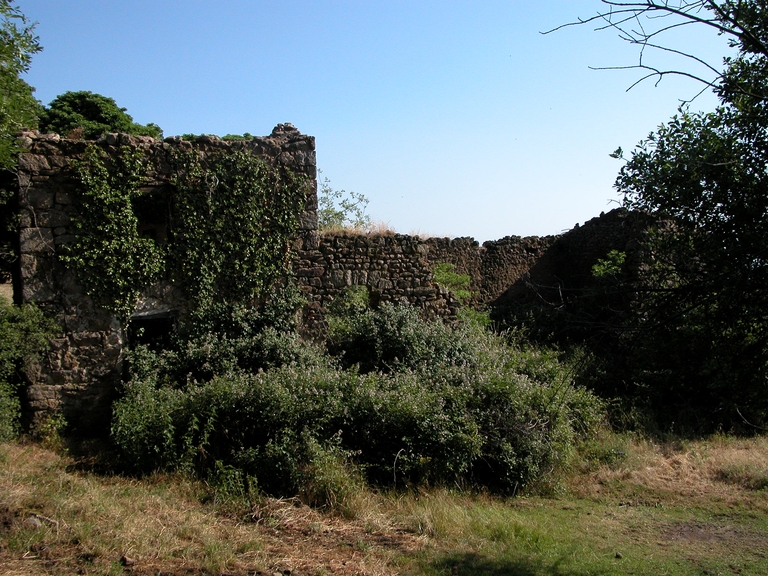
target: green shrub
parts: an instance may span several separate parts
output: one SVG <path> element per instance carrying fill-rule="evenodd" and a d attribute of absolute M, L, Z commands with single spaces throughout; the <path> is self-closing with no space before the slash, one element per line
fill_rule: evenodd
<path fill-rule="evenodd" d="M 30 359 L 45 349 L 56 330 L 55 324 L 44 316 L 41 310 L 33 305 L 18 307 L 7 302 L 4 297 L 0 297 L 0 440 L 10 439 L 19 432 L 20 404 L 18 390 L 23 381 L 20 371 L 24 361 Z"/>
<path fill-rule="evenodd" d="M 379 371 L 388 371 L 405 368 L 416 369 L 446 364 L 459 365 L 467 362 L 471 354 L 469 348 L 470 343 L 460 331 L 455 331 L 439 321 L 425 321 L 420 318 L 418 310 L 411 306 L 386 303 L 379 308 L 357 311 L 330 322 L 329 351 L 340 358 L 346 368 L 357 364 L 362 372 Z"/>
<path fill-rule="evenodd" d="M 490 334 L 475 323 L 453 328 L 420 320 L 413 309 L 384 305 L 380 310 L 359 312 L 351 321 L 352 345 L 378 355 L 367 371 L 340 367 L 330 356 L 290 353 L 291 361 L 279 360 L 255 372 L 225 357 L 229 341 L 218 340 L 211 347 L 220 349 L 205 375 L 198 369 L 194 379 L 173 367 L 180 359 L 172 354 L 135 351 L 131 357 L 133 375 L 114 410 L 113 438 L 125 465 L 135 471 L 187 469 L 211 479 L 222 466 L 233 466 L 266 494 L 300 495 L 315 505 L 342 509 L 361 477 L 376 485 L 407 487 L 423 485 L 474 484 L 511 494 L 565 461 L 578 440 L 586 435 L 602 417 L 602 406 L 590 393 L 572 386 L 570 368 L 558 361 L 555 352 L 528 347 Z M 279 343 L 294 337 L 264 330 L 259 337 Z M 375 334 L 374 343 L 363 339 L 362 325 Z"/>
<path fill-rule="evenodd" d="M 114 99 L 87 91 L 67 92 L 56 97 L 40 115 L 39 121 L 41 132 L 54 132 L 69 138 L 76 130 L 84 139 L 94 139 L 107 132 L 117 132 L 149 136 L 156 138 L 162 137 L 162 129 L 154 123 L 143 125 L 133 122 L 133 118 L 126 112 L 126 108 L 119 108 Z"/>
<path fill-rule="evenodd" d="M 471 283 L 471 279 L 469 275 L 456 273 L 454 264 L 439 262 L 433 266 L 432 271 L 434 280 L 438 285 L 451 291 L 460 302 L 473 296 L 470 290 Z"/>

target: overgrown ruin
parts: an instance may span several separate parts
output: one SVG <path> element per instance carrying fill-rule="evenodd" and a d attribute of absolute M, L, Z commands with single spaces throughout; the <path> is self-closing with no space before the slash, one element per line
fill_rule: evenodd
<path fill-rule="evenodd" d="M 558 290 L 579 285 L 580 279 L 589 276 L 593 264 L 611 249 L 630 250 L 638 232 L 631 216 L 618 209 L 560 236 L 522 238 L 514 236 L 481 244 L 470 238 L 423 238 L 398 234 L 320 233 L 317 228 L 317 174 L 314 137 L 303 135 L 290 124 L 280 124 L 266 137 L 230 142 L 211 136 L 200 136 L 193 142 L 174 137 L 159 142 L 151 138 L 109 133 L 96 142 L 63 139 L 55 134 L 23 133 L 20 141 L 25 151 L 19 155 L 18 172 L 19 241 L 20 263 L 14 278 L 14 292 L 17 303 L 34 302 L 56 318 L 63 331 L 41 362 L 28 368 L 26 393 L 28 424 L 34 426 L 59 410 L 79 434 L 102 431 L 108 422 L 111 403 L 123 376 L 123 349 L 127 337 L 118 318 L 93 303 L 73 274 L 59 259 L 63 247 L 74 240 L 73 219 L 78 210 L 77 185 L 70 161 L 81 156 L 90 143 L 113 155 L 121 146 L 142 149 L 150 163 L 140 191 L 148 197 L 162 195 L 172 187 L 169 154 L 176 148 L 203 152 L 239 150 L 279 162 L 307 178 L 306 203 L 292 248 L 294 274 L 307 302 L 301 315 L 306 334 L 322 328 L 325 306 L 349 286 L 366 286 L 374 301 L 408 302 L 420 308 L 426 317 L 453 317 L 460 302 L 433 281 L 432 268 L 438 262 L 454 263 L 457 272 L 471 276 L 474 304 L 492 307 L 503 305 L 516 297 L 530 297 L 530 285 L 556 286 Z M 168 282 L 160 282 L 144 292 L 133 315 L 133 322 L 149 331 L 168 331 L 185 304 L 183 289 Z M 149 210 L 139 217 L 139 233 L 164 242 L 169 232 L 162 214 Z"/>

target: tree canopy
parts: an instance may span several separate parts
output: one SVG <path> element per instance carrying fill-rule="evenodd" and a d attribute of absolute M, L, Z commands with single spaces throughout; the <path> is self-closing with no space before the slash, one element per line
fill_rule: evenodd
<path fill-rule="evenodd" d="M 66 136 L 77 136 L 87 139 L 94 139 L 107 132 L 116 132 L 157 137 L 163 136 L 161 128 L 153 123 L 142 125 L 134 122 L 132 117 L 127 113 L 127 109 L 118 107 L 114 99 L 87 91 L 70 91 L 56 97 L 42 113 L 40 117 L 40 129 L 44 132 L 51 132 Z"/>
<path fill-rule="evenodd" d="M 14 6 L 12 0 L 0 0 L 0 169 L 11 169 L 15 166 L 17 149 L 14 136 L 22 127 L 35 127 L 42 106 L 33 96 L 34 89 L 22 79 L 21 75 L 28 71 L 32 57 L 42 49 L 34 32 L 34 24 L 29 23 L 18 7 Z"/>
<path fill-rule="evenodd" d="M 721 103 L 713 112 L 695 113 L 684 105 L 676 116 L 655 130 L 630 153 L 615 182 L 626 207 L 653 215 L 656 222 L 645 242 L 643 267 L 632 314 L 616 333 L 624 358 L 620 368 L 611 368 L 608 376 L 667 412 L 668 420 L 681 419 L 681 412 L 689 409 L 711 426 L 764 428 L 768 420 L 768 250 L 768 7 L 761 1 L 680 0 L 676 2 L 607 2 L 610 11 L 587 21 L 601 20 L 608 27 L 618 29 L 623 39 L 641 45 L 641 51 L 650 47 L 666 49 L 659 39 L 662 34 L 690 24 L 710 26 L 727 35 L 737 54 L 726 59 L 716 78 L 702 81 L 713 87 Z M 673 71 L 645 67 L 641 53 L 639 67 L 660 79 Z M 644 27 L 648 15 L 654 28 Z M 613 155 L 624 158 L 621 148 Z M 685 55 L 700 62 L 694 54 Z"/>

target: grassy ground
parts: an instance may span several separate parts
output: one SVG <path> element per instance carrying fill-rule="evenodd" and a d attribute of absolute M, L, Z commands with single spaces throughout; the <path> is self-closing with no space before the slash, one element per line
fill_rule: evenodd
<path fill-rule="evenodd" d="M 315 511 L 292 500 L 262 499 L 252 505 L 219 498 L 204 485 L 177 477 L 158 475 L 140 480 L 99 475 L 79 470 L 74 460 L 33 444 L 0 444 L 0 574 L 286 574 L 430 574 L 541 575 L 650 574 L 661 575 L 768 574 L 768 438 L 744 440 L 717 436 L 703 441 L 658 444 L 609 435 L 584 450 L 569 475 L 547 489 L 554 495 L 503 499 L 438 490 L 406 495 L 359 494 L 347 517 Z"/>

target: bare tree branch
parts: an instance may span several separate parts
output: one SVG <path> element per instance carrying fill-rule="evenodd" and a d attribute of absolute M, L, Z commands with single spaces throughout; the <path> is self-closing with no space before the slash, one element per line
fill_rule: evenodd
<path fill-rule="evenodd" d="M 744 2 L 740 0 L 647 0 L 643 2 L 633 2 L 614 0 L 600 0 L 608 8 L 589 18 L 579 18 L 575 21 L 563 24 L 541 33 L 549 34 L 567 27 L 595 24 L 595 31 L 615 30 L 621 40 L 639 47 L 638 64 L 623 66 L 600 66 L 592 69 L 637 69 L 649 72 L 631 85 L 628 90 L 646 80 L 656 78 L 656 85 L 666 76 L 675 75 L 689 78 L 704 84 L 704 89 L 696 97 L 709 88 L 715 88 L 724 80 L 723 73 L 719 67 L 690 52 L 672 47 L 660 38 L 668 33 L 693 24 L 709 27 L 719 34 L 731 38 L 731 43 L 768 58 L 768 46 L 758 33 L 757 27 L 750 23 Z M 683 58 L 705 68 L 707 73 L 675 69 L 666 69 L 647 64 L 645 59 L 647 50 L 670 53 Z M 748 94 L 753 97 L 766 98 L 753 94 Z"/>

